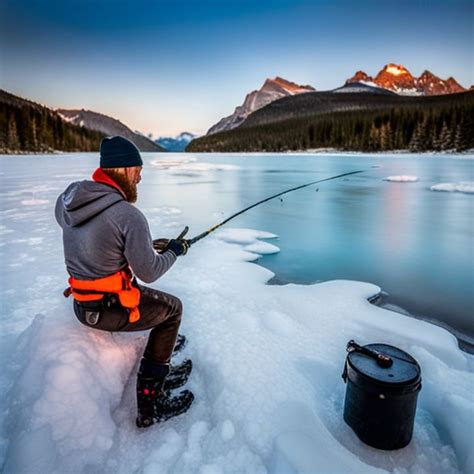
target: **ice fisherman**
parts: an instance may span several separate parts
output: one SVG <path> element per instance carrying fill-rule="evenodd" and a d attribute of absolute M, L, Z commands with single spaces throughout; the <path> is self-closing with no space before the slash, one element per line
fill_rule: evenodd
<path fill-rule="evenodd" d="M 185 255 L 189 246 L 184 238 L 153 241 L 146 218 L 133 204 L 137 198 L 137 186 L 140 181 L 143 162 L 138 149 L 132 142 L 121 136 L 105 137 L 100 144 L 100 167 L 92 174 L 92 179 L 72 183 L 57 199 L 55 210 L 56 221 L 62 227 L 65 262 L 70 279 L 65 295 L 73 294 L 75 315 L 82 324 L 94 329 L 113 332 L 151 330 L 138 370 L 136 387 L 138 415 L 136 421 L 138 427 L 145 427 L 185 412 L 192 403 L 194 396 L 188 389 L 173 395 L 171 391 L 185 383 L 193 366 L 188 359 L 178 366 L 170 366 L 171 354 L 185 344 L 184 336 L 178 335 L 182 314 L 182 304 L 178 297 L 137 284 L 136 276 L 145 283 L 154 282 L 168 271 L 180 255 Z"/>

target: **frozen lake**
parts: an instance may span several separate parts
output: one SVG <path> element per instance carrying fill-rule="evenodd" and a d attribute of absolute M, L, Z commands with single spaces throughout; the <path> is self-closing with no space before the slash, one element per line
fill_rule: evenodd
<path fill-rule="evenodd" d="M 457 184 L 468 182 L 467 190 L 473 190 L 474 161 L 465 156 L 388 154 L 384 155 L 323 155 L 153 154 L 144 154 L 146 167 L 139 189 L 138 205 L 150 220 L 152 230 L 157 236 L 170 236 L 185 224 L 190 226 L 190 235 L 194 236 L 246 206 L 285 189 L 330 176 L 361 169 L 364 173 L 306 188 L 261 205 L 232 221 L 231 226 L 261 229 L 278 235 L 281 252 L 263 258 L 258 262 L 276 273 L 272 283 L 283 284 L 291 282 L 304 284 L 337 279 L 349 279 L 373 283 L 381 287 L 384 293 L 380 304 L 427 319 L 435 320 L 455 331 L 458 336 L 467 341 L 474 342 L 474 322 L 472 315 L 474 304 L 474 256 L 472 243 L 474 239 L 473 193 L 432 191 L 429 187 L 443 183 Z M 95 154 L 65 154 L 65 155 L 1 157 L 2 185 L 2 226 L 12 215 L 12 226 L 20 226 L 27 219 L 31 233 L 22 237 L 44 239 L 43 228 L 51 241 L 59 243 L 59 229 L 48 227 L 44 217 L 37 216 L 38 206 L 53 206 L 56 195 L 71 181 L 88 178 L 97 161 Z M 8 268 L 16 268 L 9 277 L 10 283 L 32 279 L 31 267 L 20 263 L 32 258 L 17 242 L 3 238 L 2 256 Z M 154 215 L 156 208 L 166 206 L 175 217 L 163 227 Z M 60 251 L 51 242 L 52 258 L 60 258 Z M 402 182 L 384 180 L 394 176 L 409 177 Z"/>
<path fill-rule="evenodd" d="M 181 297 L 185 310 L 181 330 L 190 339 L 182 357 L 191 357 L 195 367 L 187 385 L 197 397 L 187 414 L 142 432 L 135 427 L 135 374 L 147 333 L 113 334 L 82 327 L 72 314 L 71 301 L 61 296 L 66 283 L 60 232 L 52 214 L 56 197 L 71 181 L 88 178 L 98 162 L 96 153 L 63 155 L 0 157 L 1 188 L 0 255 L 2 266 L 0 286 L 1 315 L 0 358 L 5 361 L 0 383 L 0 470 L 5 473 L 64 472 L 270 473 L 311 472 L 417 473 L 421 472 L 462 473 L 473 472 L 472 427 L 466 420 L 472 419 L 473 356 L 459 350 L 455 337 L 439 327 L 369 304 L 366 300 L 383 289 L 385 304 L 409 307 L 410 300 L 421 306 L 420 314 L 442 320 L 468 336 L 473 332 L 467 315 L 472 302 L 472 184 L 472 160 L 431 156 L 189 155 L 145 155 L 146 168 L 137 205 L 145 212 L 154 237 L 176 236 L 187 223 L 192 237 L 233 213 L 269 195 L 300 184 L 361 168 L 368 172 L 301 190 L 257 207 L 195 245 L 164 277 L 151 285 Z M 416 357 L 422 369 L 423 387 L 419 397 L 413 440 L 407 448 L 389 453 L 363 445 L 342 419 L 345 386 L 341 378 L 347 340 L 355 338 L 359 343 L 382 342 L 398 346 Z M 274 273 L 273 283 L 295 282 L 304 284 L 267 285 Z M 453 192 L 431 191 L 431 185 Z"/>

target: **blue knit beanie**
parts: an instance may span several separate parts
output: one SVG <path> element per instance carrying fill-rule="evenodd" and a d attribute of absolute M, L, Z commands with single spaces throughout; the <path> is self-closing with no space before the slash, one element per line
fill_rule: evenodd
<path fill-rule="evenodd" d="M 102 140 L 100 146 L 100 168 L 115 168 L 141 166 L 143 165 L 139 150 L 133 142 L 121 136 L 115 136 L 111 137 L 107 137 Z"/>

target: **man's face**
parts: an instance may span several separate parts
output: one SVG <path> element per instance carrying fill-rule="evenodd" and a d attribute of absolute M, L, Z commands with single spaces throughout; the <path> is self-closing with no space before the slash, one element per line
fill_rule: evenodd
<path fill-rule="evenodd" d="M 135 187 L 141 180 L 141 172 L 143 167 L 141 166 L 135 166 L 137 167 L 133 167 L 125 168 L 125 172 L 130 184 Z"/>

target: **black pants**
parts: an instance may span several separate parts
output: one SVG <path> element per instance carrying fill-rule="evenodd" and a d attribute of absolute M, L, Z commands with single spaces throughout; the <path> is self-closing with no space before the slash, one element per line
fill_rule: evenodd
<path fill-rule="evenodd" d="M 139 285 L 141 296 L 139 307 L 140 319 L 134 323 L 129 323 L 129 312 L 123 308 L 115 295 L 107 295 L 101 302 L 80 302 L 74 301 L 74 312 L 81 323 L 95 329 L 113 332 L 126 331 L 141 331 L 151 329 L 144 355 L 146 359 L 159 364 L 169 363 L 172 354 L 181 320 L 182 312 L 182 302 L 176 297 L 167 293 Z M 86 314 L 88 312 L 100 312 L 99 319 L 95 325 L 87 323 Z"/>

